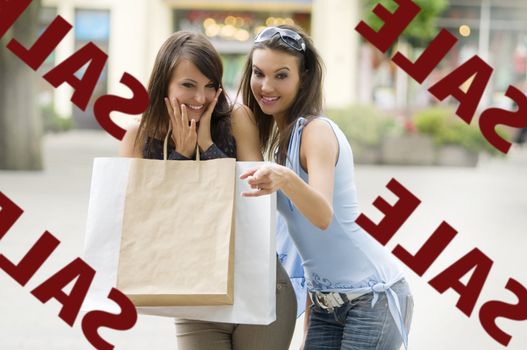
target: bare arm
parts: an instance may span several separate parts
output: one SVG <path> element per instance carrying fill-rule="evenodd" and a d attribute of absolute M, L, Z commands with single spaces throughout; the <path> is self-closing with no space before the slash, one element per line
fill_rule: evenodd
<path fill-rule="evenodd" d="M 261 161 L 263 158 L 260 149 L 259 132 L 253 115 L 249 108 L 243 105 L 238 105 L 233 110 L 231 117 L 232 132 L 236 142 L 237 148 L 237 160 L 242 161 Z"/>
<path fill-rule="evenodd" d="M 289 168 L 275 164 L 269 164 L 257 169 L 252 169 L 242 174 L 241 179 L 247 178 L 252 188 L 258 188 L 261 190 L 243 193 L 246 196 L 257 196 L 269 194 L 280 189 L 291 200 L 302 214 L 314 225 L 323 230 L 330 225 L 333 215 L 333 209 L 332 205 L 335 165 L 338 153 L 338 143 L 331 127 L 323 121 L 315 120 L 306 126 L 303 133 L 300 155 L 301 159 L 301 164 L 309 174 L 309 182 L 305 183 L 300 177 Z"/>
<path fill-rule="evenodd" d="M 300 151 L 300 160 L 301 166 L 309 173 L 308 189 L 305 194 L 306 198 L 291 199 L 299 209 L 308 219 L 313 218 L 318 218 L 323 224 L 318 227 L 325 229 L 331 222 L 333 215 L 333 193 L 335 170 L 335 166 L 338 155 L 338 142 L 331 126 L 323 120 L 314 120 L 305 127 L 302 136 Z"/>

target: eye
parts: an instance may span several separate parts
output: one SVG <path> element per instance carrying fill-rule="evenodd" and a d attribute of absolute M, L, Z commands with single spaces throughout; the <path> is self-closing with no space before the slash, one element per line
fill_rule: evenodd
<path fill-rule="evenodd" d="M 259 77 L 263 77 L 263 75 L 260 71 L 256 70 L 255 71 L 254 69 L 252 74 L 256 77 L 261 78 Z"/>
<path fill-rule="evenodd" d="M 276 76 L 277 79 L 282 80 L 288 77 L 287 73 L 278 73 Z"/>
<path fill-rule="evenodd" d="M 194 86 L 194 84 L 188 82 L 184 82 L 183 84 L 182 82 L 182 86 L 188 88 L 193 88 Z"/>
<path fill-rule="evenodd" d="M 209 88 L 216 89 L 217 85 L 213 83 L 209 83 L 211 84 L 207 84 L 206 87 L 207 88 Z"/>

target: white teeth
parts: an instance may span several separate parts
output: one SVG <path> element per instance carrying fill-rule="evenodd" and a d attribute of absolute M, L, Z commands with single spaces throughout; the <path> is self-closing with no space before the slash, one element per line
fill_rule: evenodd
<path fill-rule="evenodd" d="M 262 95 L 262 100 L 264 100 L 266 102 L 272 102 L 278 100 L 278 97 L 263 97 Z"/>
<path fill-rule="evenodd" d="M 198 110 L 202 109 L 204 105 L 194 105 L 186 104 L 186 107 L 187 105 L 190 109 L 194 110 Z"/>

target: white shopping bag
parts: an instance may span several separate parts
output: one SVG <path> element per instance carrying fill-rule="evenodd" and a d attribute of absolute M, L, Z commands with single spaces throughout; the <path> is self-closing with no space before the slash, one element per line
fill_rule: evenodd
<path fill-rule="evenodd" d="M 276 195 L 253 198 L 240 197 L 240 192 L 250 190 L 246 182 L 239 179 L 239 175 L 246 170 L 261 165 L 261 162 L 237 162 L 236 167 L 234 279 L 234 305 L 208 306 L 138 307 L 138 313 L 152 315 L 218 322 L 267 325 L 276 319 L 276 263 L 275 240 L 276 214 Z M 82 308 L 83 311 L 100 310 L 117 313 L 119 307 L 107 298 L 110 289 L 116 285 L 123 215 L 126 189 L 131 158 L 95 158 L 94 163 L 87 222 L 84 258 L 97 272 Z"/>

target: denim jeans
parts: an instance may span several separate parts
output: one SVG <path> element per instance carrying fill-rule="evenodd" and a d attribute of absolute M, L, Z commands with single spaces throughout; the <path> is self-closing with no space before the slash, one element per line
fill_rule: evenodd
<path fill-rule="evenodd" d="M 389 310 L 386 294 L 381 292 L 376 303 L 372 308 L 373 293 L 369 293 L 348 302 L 330 312 L 312 304 L 308 331 L 304 350 L 399 350 L 402 344 L 402 337 Z M 403 278 L 391 287 L 398 297 L 406 329 L 409 333 L 413 310 L 413 298 L 407 283 Z"/>

